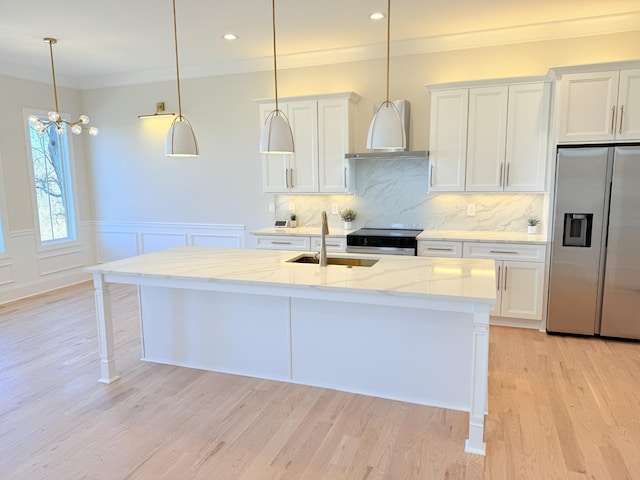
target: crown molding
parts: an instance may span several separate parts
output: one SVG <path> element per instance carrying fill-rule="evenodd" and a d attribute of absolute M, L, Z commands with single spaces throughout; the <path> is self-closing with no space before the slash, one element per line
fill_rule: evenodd
<path fill-rule="evenodd" d="M 618 14 L 583 18 L 444 35 L 431 36 L 409 40 L 391 42 L 392 57 L 423 54 L 542 41 L 576 38 L 635 31 L 640 30 L 640 11 Z M 288 69 L 380 59 L 386 57 L 386 43 L 375 44 L 316 51 L 287 55 L 278 55 L 279 69 Z M 73 78 L 66 76 L 58 82 L 63 86 L 80 89 L 94 89 L 175 80 L 175 72 L 172 66 L 165 69 L 144 70 L 120 74 Z M 181 66 L 181 79 L 196 78 L 257 72 L 270 70 L 273 65 L 271 56 L 193 66 Z M 11 76 L 42 82 L 42 71 L 4 65 L 1 73 Z"/>

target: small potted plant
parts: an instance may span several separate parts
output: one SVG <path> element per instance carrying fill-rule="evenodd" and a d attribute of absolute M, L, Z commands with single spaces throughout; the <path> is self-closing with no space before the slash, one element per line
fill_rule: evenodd
<path fill-rule="evenodd" d="M 528 234 L 536 234 L 540 221 L 537 217 L 533 216 L 529 217 L 527 223 L 528 223 L 528 227 L 527 228 Z"/>
<path fill-rule="evenodd" d="M 353 228 L 353 222 L 356 218 L 356 211 L 350 208 L 344 208 L 340 213 L 341 219 L 343 220 L 344 224 L 344 229 L 347 230 L 352 230 Z"/>
<path fill-rule="evenodd" d="M 291 213 L 290 218 L 290 227 L 295 228 L 297 224 L 297 217 L 295 213 Z"/>

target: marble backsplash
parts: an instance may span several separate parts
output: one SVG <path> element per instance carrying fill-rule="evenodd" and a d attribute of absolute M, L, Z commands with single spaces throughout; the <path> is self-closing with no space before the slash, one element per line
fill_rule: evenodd
<path fill-rule="evenodd" d="M 340 216 L 330 214 L 332 205 L 338 205 L 340 209 L 348 207 L 355 209 L 358 215 L 354 227 L 395 227 L 454 230 L 526 231 L 527 219 L 533 215 L 543 220 L 540 232 L 544 231 L 544 194 L 445 194 L 428 192 L 428 160 L 397 159 L 393 160 L 357 160 L 355 195 L 273 195 L 276 206 L 276 219 L 289 219 L 289 208 L 293 206 L 299 226 L 319 226 L 321 212 L 325 210 L 329 215 L 329 225 L 342 226 Z M 468 204 L 475 204 L 476 216 L 467 215 Z"/>

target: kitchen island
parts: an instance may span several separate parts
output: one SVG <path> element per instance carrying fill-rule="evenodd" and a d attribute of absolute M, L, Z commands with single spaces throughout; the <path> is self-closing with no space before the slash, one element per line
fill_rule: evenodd
<path fill-rule="evenodd" d="M 86 269 L 93 274 L 100 347 L 101 382 L 110 383 L 117 379 L 115 361 L 109 283 L 138 285 L 143 360 L 303 384 L 470 412 L 469 435 L 464 450 L 484 455 L 483 433 L 487 399 L 489 309 L 496 296 L 494 262 L 490 260 L 332 254 L 338 264 L 326 266 L 291 262 L 302 256 L 309 260 L 313 255 L 299 252 L 182 247 L 111 262 Z M 352 266 L 355 262 L 369 266 Z"/>

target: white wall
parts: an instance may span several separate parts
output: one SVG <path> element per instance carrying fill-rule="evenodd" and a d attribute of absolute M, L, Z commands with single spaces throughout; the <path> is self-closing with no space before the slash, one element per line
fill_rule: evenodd
<path fill-rule="evenodd" d="M 167 158 L 162 154 L 165 135 L 170 119 L 138 120 L 138 114 L 154 112 L 156 101 L 164 100 L 169 111 L 177 109 L 175 81 L 82 91 L 59 88 L 60 107 L 72 116 L 85 112 L 100 129 L 99 137 L 74 137 L 77 208 L 80 235 L 79 250 L 50 258 L 37 251 L 22 113 L 24 107 L 47 110 L 52 108 L 52 90 L 47 78 L 44 84 L 0 76 L 0 157 L 4 174 L 0 194 L 6 203 L 3 221 L 8 254 L 0 259 L 0 274 L 9 270 L 12 280 L 4 285 L 0 276 L 0 302 L 82 279 L 82 266 L 126 252 L 144 252 L 139 239 L 151 231 L 167 241 L 155 245 L 170 245 L 177 239 L 187 245 L 203 228 L 211 238 L 231 232 L 238 245 L 253 246 L 249 231 L 273 224 L 274 217 L 266 208 L 274 196 L 261 193 L 261 171 L 258 143 L 260 130 L 257 105 L 253 99 L 273 97 L 272 71 L 182 80 L 183 109 L 195 128 L 203 155 L 198 158 Z M 429 97 L 425 85 L 445 82 L 547 74 L 549 67 L 639 59 L 640 31 L 619 34 L 501 46 L 391 58 L 391 97 L 408 99 L 412 104 L 411 135 L 413 149 L 428 149 Z M 379 60 L 292 69 L 279 72 L 279 92 L 282 97 L 325 93 L 355 91 L 362 97 L 356 108 L 356 148 L 363 151 L 373 103 L 385 95 L 385 61 Z M 507 197 L 484 196 L 478 199 L 479 213 L 472 227 L 487 228 L 492 220 L 479 214 L 500 207 Z M 538 208 L 539 195 L 518 200 L 509 214 L 514 217 Z M 428 215 L 441 213 L 436 195 L 417 200 L 430 206 Z M 94 252 L 93 236 L 97 231 L 100 238 L 118 239 Z M 314 211 L 329 200 L 309 200 L 309 224 Z M 459 210 L 468 197 L 453 199 L 454 208 Z M 358 197 L 339 196 L 339 202 L 358 201 Z M 509 230 L 513 225 L 504 222 L 499 226 Z M 277 197 L 279 206 L 288 200 Z M 468 218 L 457 219 L 464 225 Z"/>

